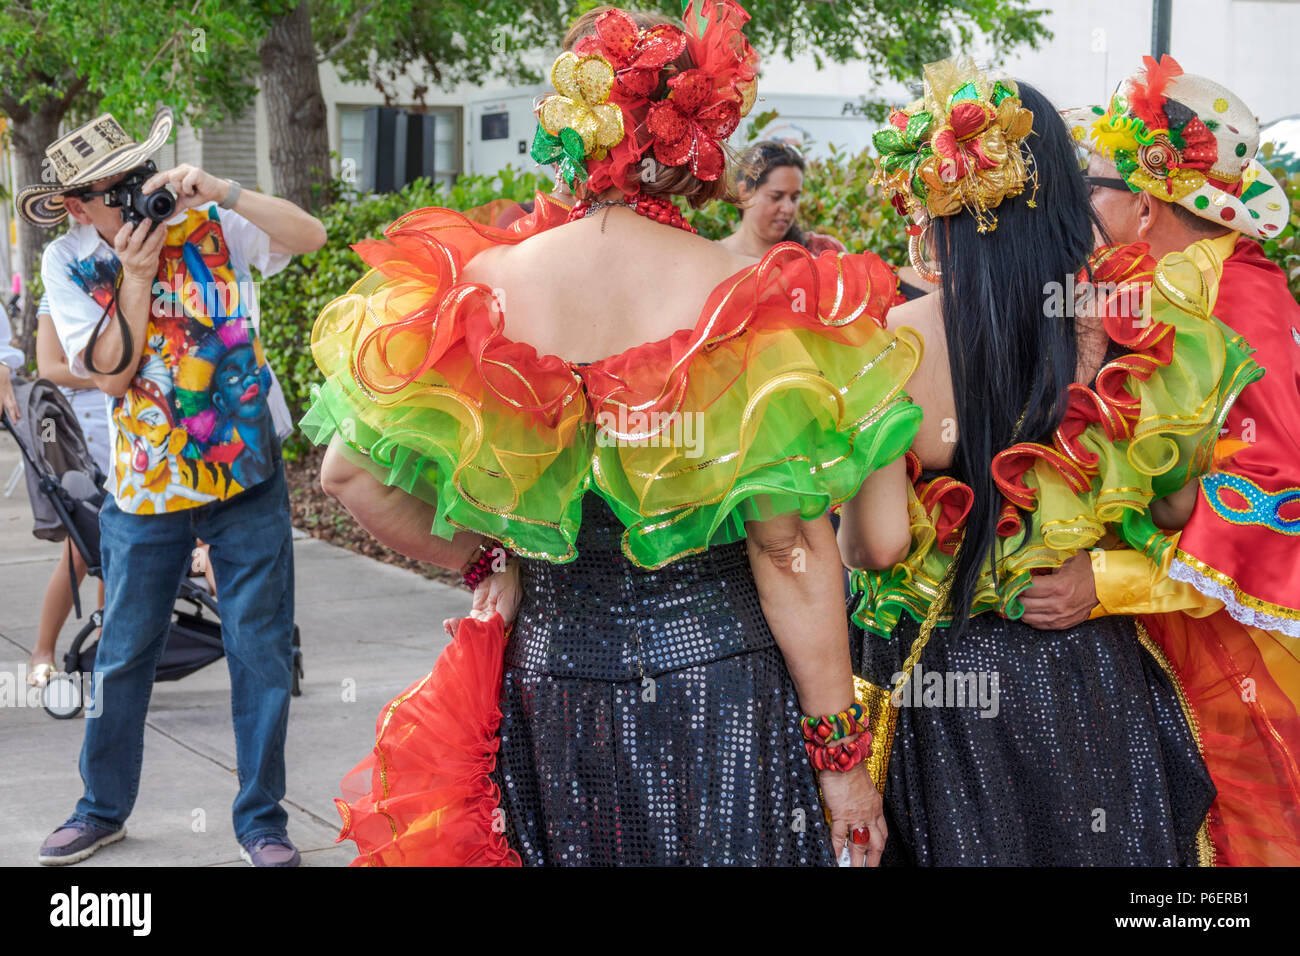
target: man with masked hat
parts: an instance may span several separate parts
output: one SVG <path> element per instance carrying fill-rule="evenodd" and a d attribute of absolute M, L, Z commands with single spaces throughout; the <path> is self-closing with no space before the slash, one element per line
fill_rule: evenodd
<path fill-rule="evenodd" d="M 286 834 L 284 750 L 292 679 L 293 586 L 291 529 L 279 440 L 292 426 L 262 351 L 251 268 L 268 277 L 286 266 L 291 255 L 316 251 L 327 239 L 320 222 L 291 203 L 248 190 L 187 164 L 159 173 L 148 159 L 166 140 L 172 127 L 172 111 L 163 108 L 143 141 L 135 143 L 111 115 L 103 114 L 53 143 L 45 152 L 55 181 L 26 187 L 15 197 L 20 216 L 36 226 L 55 226 L 69 216 L 74 223 L 43 252 L 42 277 L 61 344 L 73 373 L 87 376 L 110 397 L 113 472 L 100 518 L 106 595 L 104 622 L 95 665 L 102 708 L 86 727 L 80 765 L 85 790 L 71 817 L 45 840 L 38 857 L 45 864 L 71 864 L 122 838 L 138 791 L 149 696 L 178 588 L 197 537 L 208 543 L 220 597 L 222 634 L 229 666 L 239 785 L 232 817 L 241 855 L 255 866 L 296 866 L 300 857 Z M 221 357 L 234 348 L 255 369 L 238 382 L 217 380 Z M 238 426 L 217 431 L 213 395 L 237 406 Z"/>
<path fill-rule="evenodd" d="M 1214 314 L 1247 341 L 1266 374 L 1241 392 L 1223 424 L 1213 466 L 1189 500 L 1190 516 L 1159 567 L 1138 552 L 1113 550 L 1077 556 L 1057 572 L 1039 579 L 1024 598 L 1026 623 L 1059 629 L 1100 614 L 1137 615 L 1169 659 L 1198 723 L 1206 764 L 1219 791 L 1208 822 L 1220 865 L 1300 865 L 1300 562 L 1294 557 L 1300 534 L 1300 311 L 1282 271 L 1265 256 L 1260 243 L 1278 236 L 1289 222 L 1290 201 L 1258 159 L 1259 123 L 1238 96 L 1212 80 L 1188 74 L 1168 55 L 1123 81 L 1107 105 L 1068 111 L 1065 115 L 1085 152 L 1093 206 L 1110 242 L 1147 242 L 1154 257 L 1184 251 L 1202 268 Z"/>

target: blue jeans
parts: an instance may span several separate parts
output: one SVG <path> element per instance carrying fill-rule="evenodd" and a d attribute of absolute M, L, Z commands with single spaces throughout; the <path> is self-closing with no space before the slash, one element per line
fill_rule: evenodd
<path fill-rule="evenodd" d="M 281 462 L 272 477 L 230 499 L 168 514 L 136 515 L 122 512 L 110 497 L 99 514 L 106 595 L 104 623 L 94 666 L 99 679 L 99 717 L 87 718 L 80 768 L 85 790 L 72 818 L 116 830 L 124 824 L 136 800 L 142 766 L 145 723 L 157 663 L 163 652 L 176 597 L 197 537 L 209 544 L 230 678 L 239 788 L 233 811 L 235 835 L 242 844 L 262 835 L 286 833 L 287 813 L 279 804 L 286 790 L 284 752 L 291 692 L 294 578 L 288 494 Z"/>

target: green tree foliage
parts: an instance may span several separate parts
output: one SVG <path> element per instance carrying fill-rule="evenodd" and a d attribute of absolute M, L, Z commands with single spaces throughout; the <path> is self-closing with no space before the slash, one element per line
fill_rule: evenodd
<path fill-rule="evenodd" d="M 158 103 L 168 104 L 193 125 L 208 126 L 242 110 L 254 97 L 257 66 L 255 35 L 243 4 L 203 0 L 185 6 L 159 0 L 136 0 L 129 4 L 106 3 L 101 0 L 8 0 L 0 9 L 0 107 L 13 121 L 52 105 L 80 118 L 97 111 L 113 112 L 130 133 L 143 133 Z"/>
<path fill-rule="evenodd" d="M 55 180 L 44 162 L 44 150 L 56 137 L 64 119 L 85 119 L 100 111 L 112 112 L 130 133 L 142 135 L 159 103 L 171 105 L 179 115 L 198 127 L 215 123 L 247 106 L 255 92 L 256 49 L 239 5 L 218 0 L 195 0 L 187 10 L 161 0 L 137 0 L 125 5 L 93 0 L 9 0 L 0 7 L 0 110 L 7 118 L 18 186 Z M 50 235 L 20 222 L 20 268 L 29 285 L 39 272 L 40 253 Z M 34 358 L 35 299 L 29 295 L 20 331 L 28 361 Z"/>
<path fill-rule="evenodd" d="M 1275 156 L 1276 148 L 1273 143 L 1265 143 L 1261 150 L 1261 161 L 1269 168 L 1288 197 L 1290 209 L 1288 226 L 1277 236 L 1263 241 L 1264 254 L 1285 272 L 1291 292 L 1300 302 L 1300 171 L 1290 172 L 1283 156 Z"/>
<path fill-rule="evenodd" d="M 568 25 L 579 15 L 599 5 L 595 0 L 480 0 L 476 2 L 408 0 L 313 0 L 313 29 L 318 45 L 347 79 L 370 82 L 392 96 L 395 80 L 413 66 L 427 77 L 427 84 L 445 87 L 497 77 L 513 82 L 539 82 L 547 65 L 536 51 L 556 49 Z M 983 36 L 994 50 L 1007 51 L 1022 45 L 1036 46 L 1052 36 L 1041 21 L 1048 11 L 1030 7 L 1032 0 L 836 0 L 752 0 L 744 5 L 752 17 L 745 32 L 761 55 L 811 53 L 816 63 L 860 61 L 867 77 L 875 81 L 916 79 L 924 63 L 943 58 Z M 681 0 L 643 0 L 620 5 L 681 16 Z M 417 83 L 417 97 L 428 88 Z"/>

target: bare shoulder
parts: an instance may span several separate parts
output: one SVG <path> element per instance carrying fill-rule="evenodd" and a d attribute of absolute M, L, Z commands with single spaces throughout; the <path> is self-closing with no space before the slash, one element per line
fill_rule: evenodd
<path fill-rule="evenodd" d="M 931 294 L 894 307 L 888 314 L 888 326 L 892 331 L 902 327 L 911 328 L 922 336 L 925 346 L 921 364 L 908 382 L 907 390 L 911 397 L 923 410 L 924 420 L 912 447 L 925 467 L 942 468 L 951 464 L 956 438 L 956 408 L 952 385 L 940 294 Z"/>
<path fill-rule="evenodd" d="M 501 284 L 497 281 L 499 275 L 504 274 L 508 268 L 507 263 L 509 254 L 514 251 L 515 247 L 502 245 L 489 247 L 476 255 L 465 264 L 460 277 L 461 282 L 481 284 L 491 287 Z"/>
<path fill-rule="evenodd" d="M 720 242 L 706 239 L 697 235 L 691 235 L 683 246 L 693 256 L 698 257 L 702 264 L 707 263 L 708 271 L 716 273 L 719 281 L 755 265 L 757 260 L 734 251 L 728 246 Z"/>
<path fill-rule="evenodd" d="M 936 335 L 942 338 L 944 333 L 944 325 L 939 295 L 931 294 L 911 300 L 890 309 L 887 318 L 888 326 L 892 329 L 896 327 L 906 326 L 914 329 L 922 335 L 929 344 L 932 337 Z"/>

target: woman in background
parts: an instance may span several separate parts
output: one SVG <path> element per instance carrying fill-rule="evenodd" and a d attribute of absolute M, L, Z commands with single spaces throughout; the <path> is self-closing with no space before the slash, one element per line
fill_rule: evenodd
<path fill-rule="evenodd" d="M 739 161 L 736 189 L 741 202 L 740 207 L 741 218 L 735 233 L 720 241 L 730 252 L 753 259 L 760 259 L 774 246 L 781 242 L 793 242 L 805 247 L 815 255 L 825 251 L 844 252 L 846 247 L 836 238 L 803 231 L 797 221 L 799 202 L 805 179 L 806 161 L 795 147 L 775 141 L 761 141 L 748 148 Z"/>

